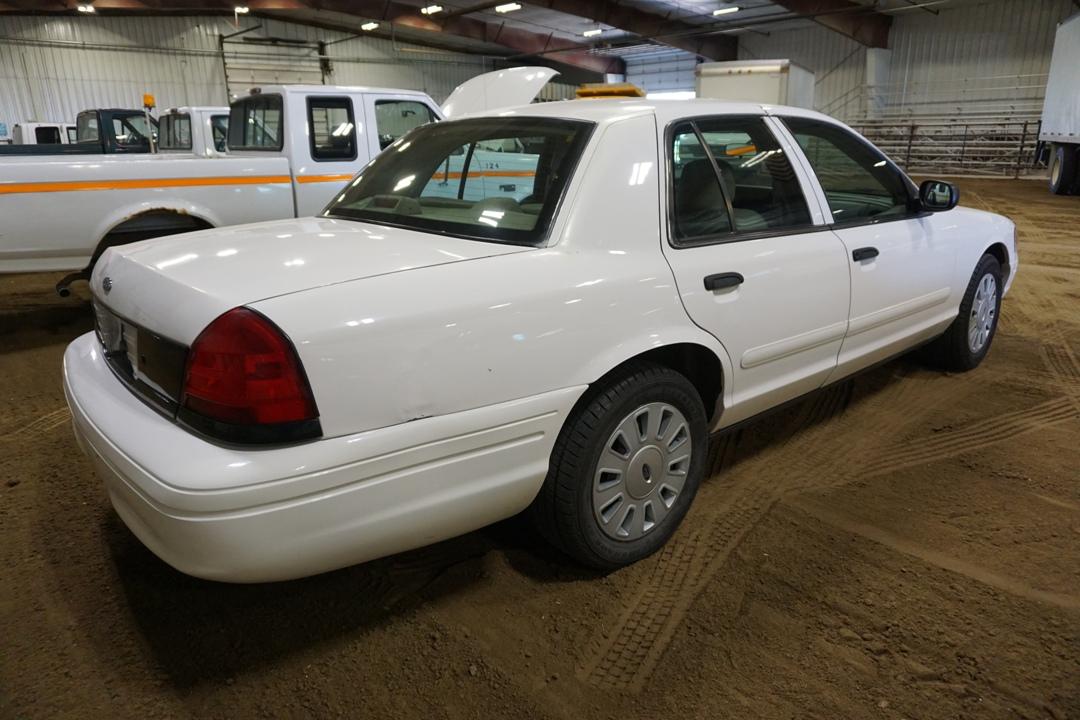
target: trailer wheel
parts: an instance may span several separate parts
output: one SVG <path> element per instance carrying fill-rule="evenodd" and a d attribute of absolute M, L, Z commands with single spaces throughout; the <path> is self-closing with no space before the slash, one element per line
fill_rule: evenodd
<path fill-rule="evenodd" d="M 1073 191 L 1077 177 L 1077 149 L 1071 144 L 1053 144 L 1050 171 L 1050 189 L 1054 194 L 1065 195 Z"/>

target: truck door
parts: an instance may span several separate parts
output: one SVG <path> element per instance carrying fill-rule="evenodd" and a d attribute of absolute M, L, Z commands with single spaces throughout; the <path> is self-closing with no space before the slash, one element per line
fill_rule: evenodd
<path fill-rule="evenodd" d="M 306 127 L 307 133 L 289 130 L 297 217 L 303 217 L 318 214 L 333 197 L 367 160 L 367 153 L 358 140 L 362 137 L 362 120 L 358 123 L 357 118 L 362 117 L 363 109 L 353 102 L 363 96 L 313 94 L 307 96 L 302 111 L 304 116 L 300 119 L 295 109 L 290 109 L 290 119 L 294 121 L 294 126 Z"/>

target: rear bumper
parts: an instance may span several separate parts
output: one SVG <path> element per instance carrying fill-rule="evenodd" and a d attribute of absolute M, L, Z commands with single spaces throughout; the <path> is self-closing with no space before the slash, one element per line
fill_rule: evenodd
<path fill-rule="evenodd" d="M 532 501 L 544 478 L 552 446 L 568 412 L 585 388 L 569 388 L 515 401 L 348 436 L 281 448 L 253 449 L 219 446 L 186 432 L 136 399 L 109 370 L 92 333 L 74 340 L 64 355 L 64 385 L 78 443 L 91 459 L 120 518 L 150 550 L 178 570 L 202 578 L 233 582 L 275 581 L 315 574 L 428 544 L 464 533 L 518 513 Z"/>

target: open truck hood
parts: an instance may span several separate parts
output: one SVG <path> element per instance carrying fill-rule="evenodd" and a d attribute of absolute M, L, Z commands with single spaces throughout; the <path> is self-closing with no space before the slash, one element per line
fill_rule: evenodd
<path fill-rule="evenodd" d="M 453 119 L 461 116 L 503 108 L 529 104 L 547 83 L 558 71 L 545 67 L 535 66 L 525 66 L 490 72 L 477 76 L 457 86 L 441 107 L 444 115 L 447 119 Z"/>
<path fill-rule="evenodd" d="M 528 250 L 524 247 L 449 237 L 341 219 L 307 218 L 230 227 L 150 240 L 109 249 L 96 265 L 91 280 L 92 293 L 115 313 L 136 324 L 180 343 L 190 344 L 211 321 L 229 309 L 273 297 L 362 278 Z"/>

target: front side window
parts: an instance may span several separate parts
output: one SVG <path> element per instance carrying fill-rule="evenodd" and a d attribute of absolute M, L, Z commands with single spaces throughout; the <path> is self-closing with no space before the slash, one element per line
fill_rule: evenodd
<path fill-rule="evenodd" d="M 538 244 L 544 239 L 557 207 L 592 130 L 593 123 L 547 118 L 479 118 L 426 125 L 411 132 L 374 159 L 326 209 L 325 215 L 492 241 L 520 244 Z"/>
<path fill-rule="evenodd" d="M 308 97 L 308 116 L 310 147 L 312 158 L 317 161 L 336 160 L 354 160 L 356 156 L 356 134 L 351 100 L 346 97 L 335 98 L 319 97 Z"/>
<path fill-rule="evenodd" d="M 671 150 L 673 186 L 673 229 L 676 240 L 693 242 L 708 238 L 721 241 L 727 233 L 751 233 L 809 226 L 812 222 L 804 195 L 787 156 L 761 117 L 704 118 L 677 126 L 674 131 Z"/>
<path fill-rule="evenodd" d="M 375 102 L 376 128 L 379 140 L 380 149 L 384 149 L 400 137 L 415 128 L 433 121 L 435 117 L 430 108 L 419 101 L 381 100 Z"/>
<path fill-rule="evenodd" d="M 228 149 L 235 150 L 281 151 L 282 146 L 283 131 L 282 122 L 282 98 L 277 95 L 254 95 L 231 104 L 228 129 L 229 134 Z"/>
<path fill-rule="evenodd" d="M 153 131 L 144 114 L 119 117 L 112 117 L 113 134 L 118 147 L 132 147 L 148 145 L 150 137 Z"/>
<path fill-rule="evenodd" d="M 837 125 L 803 118 L 785 118 L 784 120 L 810 163 L 826 196 L 835 223 L 863 222 L 901 218 L 910 214 L 913 195 L 907 179 L 884 155 L 849 131 Z"/>
<path fill-rule="evenodd" d="M 191 126 L 191 120 L 188 114 L 171 113 L 163 116 L 159 122 L 159 145 L 162 150 L 188 150 L 192 149 Z"/>

